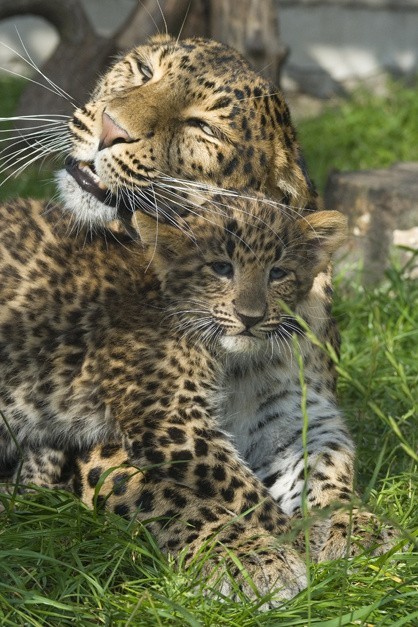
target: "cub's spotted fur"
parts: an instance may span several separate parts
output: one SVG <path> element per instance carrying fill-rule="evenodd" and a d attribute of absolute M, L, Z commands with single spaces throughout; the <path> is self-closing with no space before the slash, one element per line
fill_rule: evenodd
<path fill-rule="evenodd" d="M 309 506 L 321 506 L 351 497 L 353 447 L 329 387 L 312 384 L 314 374 L 323 367 L 314 348 L 302 333 L 295 319 L 283 310 L 280 301 L 306 319 L 315 308 L 314 278 L 328 263 L 331 254 L 344 236 L 345 219 L 337 212 L 318 212 L 293 220 L 258 198 L 228 205 L 228 198 L 217 198 L 223 212 L 214 213 L 212 204 L 202 205 L 202 215 L 189 216 L 176 226 L 161 225 L 156 239 L 154 219 L 140 213 L 135 216 L 142 243 L 112 239 L 111 233 L 67 235 L 69 226 L 55 208 L 45 215 L 37 202 L 17 203 L 1 209 L 0 405 L 8 422 L 0 426 L 0 459 L 4 467 L 17 463 L 20 449 L 24 456 L 14 480 L 52 485 L 63 480 L 70 464 L 75 473 L 74 488 L 85 502 L 92 504 L 99 489 L 99 499 L 119 514 L 144 520 L 157 518 L 151 526 L 161 547 L 175 553 L 187 545 L 189 559 L 213 535 L 219 560 L 225 545 L 237 552 L 261 595 L 277 588 L 277 599 L 289 598 L 305 585 L 304 564 L 292 548 L 277 545 L 276 537 L 289 528 L 289 515 L 298 512 L 305 478 Z M 339 511 L 338 518 L 317 526 L 312 543 L 316 559 L 342 555 L 346 549 L 347 522 Z M 304 461 L 299 373 L 289 340 L 295 331 L 304 360 L 309 421 L 306 467 Z M 98 486 L 103 472 L 115 466 L 102 486 Z M 322 323 L 313 321 L 320 336 Z M 224 579 L 221 590 L 229 589 Z"/>

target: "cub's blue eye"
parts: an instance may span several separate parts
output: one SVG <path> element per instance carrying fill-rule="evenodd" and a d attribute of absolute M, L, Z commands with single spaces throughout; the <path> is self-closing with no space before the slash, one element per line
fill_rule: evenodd
<path fill-rule="evenodd" d="M 286 270 L 283 269 L 279 267 L 274 267 L 270 270 L 269 277 L 270 281 L 278 280 L 282 279 L 287 274 Z"/>
<path fill-rule="evenodd" d="M 228 278 L 232 278 L 233 274 L 233 267 L 231 263 L 227 262 L 214 262 L 210 264 L 210 266 L 213 271 L 220 276 Z"/>

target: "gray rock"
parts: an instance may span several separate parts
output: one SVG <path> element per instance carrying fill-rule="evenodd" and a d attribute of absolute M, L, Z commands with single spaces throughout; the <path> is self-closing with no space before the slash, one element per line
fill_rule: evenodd
<path fill-rule="evenodd" d="M 347 215 L 349 222 L 349 238 L 344 257 L 349 261 L 363 260 L 363 284 L 375 284 L 381 279 L 387 266 L 392 245 L 401 241 L 403 246 L 417 247 L 416 227 L 418 227 L 418 162 L 398 163 L 387 169 L 346 172 L 334 172 L 330 174 L 324 196 L 326 209 L 336 209 Z"/>

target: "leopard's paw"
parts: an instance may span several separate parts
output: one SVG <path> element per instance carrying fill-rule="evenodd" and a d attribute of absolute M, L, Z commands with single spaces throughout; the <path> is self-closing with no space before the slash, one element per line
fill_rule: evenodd
<path fill-rule="evenodd" d="M 306 565 L 298 554 L 291 547 L 283 545 L 279 546 L 275 538 L 263 536 L 246 542 L 241 542 L 235 546 L 224 547 L 223 554 L 219 554 L 219 558 L 207 566 L 211 571 L 207 581 L 206 593 L 218 593 L 224 597 L 237 601 L 244 597 L 249 599 L 262 601 L 259 609 L 263 611 L 279 606 L 285 601 L 292 598 L 307 586 Z"/>
<path fill-rule="evenodd" d="M 327 532 L 324 536 L 323 543 L 317 555 L 317 562 L 325 561 L 358 555 L 366 551 L 376 556 L 387 552 L 399 541 L 399 535 L 396 530 L 378 519 L 374 514 L 354 509 L 349 511 L 337 511 L 332 514 L 327 525 Z"/>

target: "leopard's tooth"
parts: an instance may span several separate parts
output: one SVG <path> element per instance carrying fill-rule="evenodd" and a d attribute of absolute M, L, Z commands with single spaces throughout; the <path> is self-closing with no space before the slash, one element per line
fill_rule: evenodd
<path fill-rule="evenodd" d="M 103 189 L 106 189 L 106 186 L 104 186 L 100 179 L 97 175 L 88 164 L 84 162 L 80 162 L 79 164 L 79 168 L 89 176 L 97 185 Z"/>

